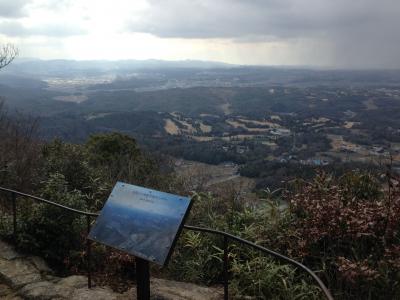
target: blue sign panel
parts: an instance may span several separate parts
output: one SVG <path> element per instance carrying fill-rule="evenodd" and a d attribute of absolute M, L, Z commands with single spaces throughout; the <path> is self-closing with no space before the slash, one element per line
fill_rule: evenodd
<path fill-rule="evenodd" d="M 128 184 L 118 182 L 115 186 L 110 196 L 105 204 L 88 237 L 90 239 L 115 248 L 157 264 L 162 265 L 166 264 L 172 251 L 173 247 L 180 232 L 191 205 L 191 199 L 187 197 L 183 197 Z"/>

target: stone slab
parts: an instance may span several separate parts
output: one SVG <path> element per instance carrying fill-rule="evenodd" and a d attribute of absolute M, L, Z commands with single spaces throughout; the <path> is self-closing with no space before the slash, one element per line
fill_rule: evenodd
<path fill-rule="evenodd" d="M 48 274 L 52 274 L 53 272 L 49 267 L 45 261 L 41 258 L 37 256 L 29 256 L 27 258 L 38 271 L 42 273 Z"/>
<path fill-rule="evenodd" d="M 9 300 L 20 300 L 24 299 L 33 300 L 102 300 L 136 300 L 136 286 L 122 294 L 114 293 L 110 289 L 101 287 L 96 287 L 89 290 L 87 287 L 87 277 L 75 275 L 64 278 L 60 278 L 53 275 L 44 260 L 38 257 L 30 256 L 22 256 L 15 251 L 12 247 L 5 243 L 0 241 L 0 253 L 0 299 Z M 151 283 L 151 298 L 159 300 L 218 300 L 223 299 L 223 291 L 222 287 L 204 287 L 189 283 L 179 282 L 162 279 L 152 278 Z"/>
<path fill-rule="evenodd" d="M 16 252 L 12 246 L 0 240 L 0 258 L 2 258 L 8 260 L 12 260 L 12 259 L 24 257 L 24 256 L 17 252 L 17 250 Z"/>
<path fill-rule="evenodd" d="M 34 282 L 40 281 L 41 277 L 39 271 L 35 268 L 28 262 L 24 259 L 18 258 L 19 259 L 8 260 L 4 259 L 0 259 L 0 278 L 2 278 L 4 282 L 8 284 L 14 288 L 19 288 L 27 284 Z"/>
<path fill-rule="evenodd" d="M 95 288 L 91 289 L 84 288 L 75 290 L 71 298 L 71 300 L 93 300 L 91 299 L 100 300 L 118 300 L 118 294 L 111 291 L 111 290 L 104 288 Z"/>

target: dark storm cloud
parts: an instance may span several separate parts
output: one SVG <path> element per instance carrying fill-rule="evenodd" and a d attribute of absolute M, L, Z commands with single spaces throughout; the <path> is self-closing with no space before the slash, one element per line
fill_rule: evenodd
<path fill-rule="evenodd" d="M 384 67 L 396 65 L 400 68 L 400 35 L 398 31 L 400 27 L 400 0 L 254 0 L 195 0 L 191 1 L 167 0 L 163 1 L 149 0 L 149 8 L 142 18 L 132 21 L 129 25 L 129 30 L 136 32 L 146 32 L 163 38 L 228 38 L 238 42 L 242 41 L 247 42 L 275 41 L 286 42 L 304 40 L 314 40 L 313 45 L 329 45 L 329 50 L 331 63 L 340 66 L 353 66 L 373 64 Z"/>
<path fill-rule="evenodd" d="M 344 30 L 355 26 L 359 27 L 386 17 L 381 14 L 382 10 L 381 6 L 386 2 L 391 4 L 398 10 L 399 4 L 391 0 L 378 1 L 374 0 L 280 0 L 249 1 L 243 0 L 201 0 L 193 1 L 171 0 L 161 1 L 149 0 L 150 6 L 146 14 L 135 22 L 131 22 L 131 30 L 151 33 L 160 37 L 205 38 L 234 38 L 246 36 L 286 37 L 297 37 L 328 33 L 337 30 Z M 393 17 L 398 17 L 391 13 Z M 391 8 L 387 12 L 391 12 Z"/>
<path fill-rule="evenodd" d="M 0 17 L 9 18 L 16 18 L 21 17 L 25 15 L 25 6 L 31 2 L 31 0 L 0 0 Z"/>
<path fill-rule="evenodd" d="M 36 36 L 59 37 L 65 37 L 70 36 L 81 35 L 87 33 L 83 29 L 76 27 L 72 25 L 60 24 L 49 24 L 40 26 L 32 27 L 27 27 L 23 25 L 18 21 L 10 21 L 6 21 L 0 22 L 0 33 L 7 36 L 12 37 L 21 37 Z"/>

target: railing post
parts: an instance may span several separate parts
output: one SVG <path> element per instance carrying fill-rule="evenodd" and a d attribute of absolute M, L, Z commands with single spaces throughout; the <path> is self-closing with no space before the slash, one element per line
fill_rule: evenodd
<path fill-rule="evenodd" d="M 228 300 L 229 294 L 229 285 L 228 270 L 229 266 L 228 255 L 228 237 L 224 235 L 223 249 L 224 251 L 223 267 L 224 287 L 224 300 Z"/>
<path fill-rule="evenodd" d="M 137 291 L 137 299 L 140 300 L 150 300 L 150 279 L 149 262 L 145 260 L 138 257 L 135 258 L 136 267 L 136 271 Z"/>
<path fill-rule="evenodd" d="M 90 215 L 86 215 L 87 228 L 86 247 L 86 255 L 87 265 L 88 283 L 88 287 L 89 289 L 92 287 L 91 280 L 91 242 L 88 238 L 89 233 L 91 228 L 90 219 Z"/>
<path fill-rule="evenodd" d="M 13 217 L 13 236 L 15 242 L 17 238 L 17 219 L 16 202 L 16 195 L 13 191 L 11 194 L 12 203 Z"/>

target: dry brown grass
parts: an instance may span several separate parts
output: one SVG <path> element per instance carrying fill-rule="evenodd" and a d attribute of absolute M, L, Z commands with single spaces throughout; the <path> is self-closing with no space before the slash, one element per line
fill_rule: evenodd
<path fill-rule="evenodd" d="M 166 119 L 164 128 L 167 133 L 173 135 L 178 135 L 180 132 L 180 130 L 176 124 L 170 119 Z"/>

